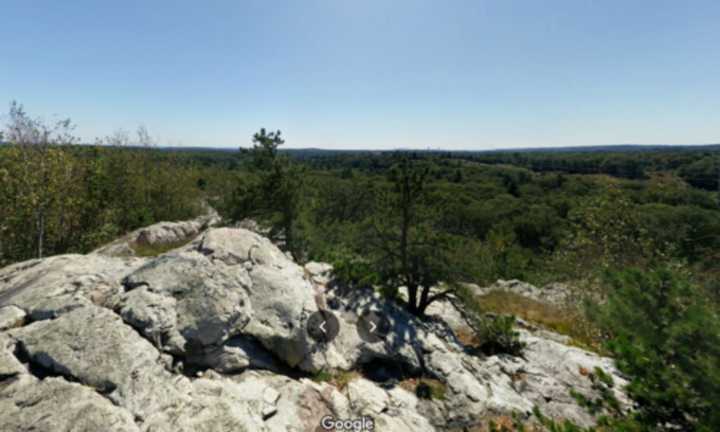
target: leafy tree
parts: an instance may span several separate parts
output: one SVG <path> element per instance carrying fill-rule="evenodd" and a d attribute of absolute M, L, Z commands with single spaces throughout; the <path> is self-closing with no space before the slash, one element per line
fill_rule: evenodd
<path fill-rule="evenodd" d="M 13 194 L 5 197 L 14 210 L 11 217 L 21 216 L 20 225 L 10 228 L 22 231 L 31 232 L 34 238 L 30 243 L 34 245 L 34 255 L 39 258 L 44 256 L 49 225 L 54 222 L 62 224 L 65 215 L 62 210 L 75 198 L 67 192 L 73 185 L 74 170 L 71 159 L 65 149 L 59 146 L 73 143 L 75 139 L 72 135 L 73 127 L 69 119 L 61 120 L 53 124 L 49 124 L 39 119 L 30 118 L 19 103 L 13 102 L 10 107 L 9 120 L 6 129 L 5 137 L 13 147 L 6 152 L 4 164 L 8 173 L 4 180 L 5 194 Z M 25 221 L 32 221 L 29 231 Z"/>

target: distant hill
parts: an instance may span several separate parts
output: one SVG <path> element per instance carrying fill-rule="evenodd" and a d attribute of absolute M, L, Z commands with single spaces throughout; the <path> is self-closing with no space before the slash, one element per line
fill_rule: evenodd
<path fill-rule="evenodd" d="M 418 149 L 407 148 L 385 149 L 343 149 L 299 148 L 280 149 L 281 152 L 300 158 L 327 157 L 339 155 L 404 153 L 437 154 L 472 155 L 508 153 L 632 153 L 665 151 L 672 152 L 720 152 L 720 142 L 711 144 L 688 144 L 684 145 L 666 144 L 620 144 L 589 146 L 555 147 L 540 147 L 468 150 Z M 196 153 L 200 152 L 211 153 L 237 153 L 239 147 L 172 146 L 161 146 L 154 148 L 161 151 Z M 0 146 L 10 144 L 0 141 Z M 91 142 L 83 145 L 96 145 Z"/>
<path fill-rule="evenodd" d="M 659 144 L 649 144 L 645 145 L 631 144 L 624 144 L 589 146 L 557 147 L 536 147 L 500 149 L 464 150 L 420 149 L 403 148 L 382 150 L 374 149 L 329 149 L 315 148 L 281 149 L 282 152 L 299 157 L 315 157 L 330 156 L 342 154 L 378 154 L 399 152 L 406 153 L 449 153 L 463 155 L 498 153 L 600 153 L 623 152 L 690 151 L 720 151 L 720 143 L 713 144 L 681 145 Z M 184 152 L 238 152 L 237 148 L 203 147 L 198 146 L 188 147 L 160 147 L 160 150 Z"/>

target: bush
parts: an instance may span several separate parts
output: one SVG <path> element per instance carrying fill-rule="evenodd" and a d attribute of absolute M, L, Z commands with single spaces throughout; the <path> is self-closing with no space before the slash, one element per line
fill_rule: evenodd
<path fill-rule="evenodd" d="M 415 393 L 417 397 L 421 399 L 434 400 L 445 400 L 445 395 L 447 390 L 445 384 L 440 381 L 432 379 L 421 379 L 417 384 L 415 388 Z"/>
<path fill-rule="evenodd" d="M 373 265 L 367 260 L 353 254 L 344 252 L 335 253 L 331 261 L 333 266 L 333 272 L 335 279 L 341 286 L 350 288 L 367 287 L 371 287 L 379 283 L 379 275 L 374 269 Z"/>
<path fill-rule="evenodd" d="M 517 356 L 521 355 L 526 344 L 520 341 L 519 334 L 513 327 L 516 320 L 514 316 L 497 316 L 484 318 L 481 324 L 478 337 L 481 342 L 479 347 L 480 351 L 487 355 L 506 354 Z"/>
<path fill-rule="evenodd" d="M 477 341 L 475 348 L 478 352 L 486 355 L 507 354 L 517 356 L 521 355 L 526 345 L 519 338 L 519 333 L 513 329 L 516 319 L 514 315 L 494 315 L 488 314 L 479 300 L 466 285 L 458 284 L 455 288 L 455 296 L 449 298 L 454 306 L 463 316 L 466 322 L 471 328 L 474 334 L 473 341 Z"/>

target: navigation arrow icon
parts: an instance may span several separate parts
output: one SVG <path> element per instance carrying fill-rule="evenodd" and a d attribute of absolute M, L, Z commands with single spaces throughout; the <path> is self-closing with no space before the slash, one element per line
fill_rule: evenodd
<path fill-rule="evenodd" d="M 331 311 L 325 310 L 319 310 L 311 315 L 308 319 L 306 326 L 306 331 L 311 338 L 317 342 L 328 343 L 332 341 L 337 335 L 339 331 L 339 322 L 336 316 Z"/>
<path fill-rule="evenodd" d="M 361 339 L 366 342 L 371 343 L 375 343 L 380 342 L 386 339 L 392 328 L 390 321 L 380 311 L 364 311 L 358 320 L 356 328 Z"/>

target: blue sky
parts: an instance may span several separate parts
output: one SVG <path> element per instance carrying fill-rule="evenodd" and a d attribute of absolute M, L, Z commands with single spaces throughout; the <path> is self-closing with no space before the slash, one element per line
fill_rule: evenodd
<path fill-rule="evenodd" d="M 720 1 L 636 1 L 390 0 L 224 1 L 134 0 L 112 1 L 3 0 L 0 6 L 0 105 L 18 99 L 30 113 L 49 119 L 56 115 L 73 118 L 84 141 L 143 124 L 165 145 L 236 147 L 249 144 L 252 133 L 261 127 L 282 130 L 290 147 L 361 148 L 422 148 L 473 149 L 638 143 L 720 143 Z"/>

